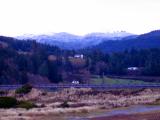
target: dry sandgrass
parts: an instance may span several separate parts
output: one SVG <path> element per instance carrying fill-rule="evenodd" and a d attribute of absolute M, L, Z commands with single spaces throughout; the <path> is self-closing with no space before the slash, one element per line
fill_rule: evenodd
<path fill-rule="evenodd" d="M 34 89 L 29 93 L 23 96 L 19 96 L 14 93 L 14 91 L 11 91 L 7 94 L 10 96 L 15 96 L 20 100 L 29 100 L 33 102 L 39 106 L 38 108 L 35 108 L 28 110 L 18 108 L 14 109 L 0 109 L 0 114 L 1 118 L 0 120 L 6 118 L 5 120 L 9 119 L 10 117 L 14 118 L 18 118 L 16 120 L 20 118 L 27 120 L 28 120 L 39 117 L 43 118 L 45 116 L 61 116 L 62 114 L 77 113 L 86 113 L 100 109 L 109 109 L 118 107 L 122 107 L 139 104 L 145 104 L 152 103 L 158 99 L 160 98 L 160 91 L 158 90 L 145 89 L 143 90 L 132 90 L 124 91 L 126 90 L 116 91 L 100 91 L 89 89 L 78 89 L 73 88 L 69 89 L 65 89 L 61 91 L 53 92 L 48 92 L 41 90 Z M 70 107 L 68 108 L 61 108 L 59 105 L 65 101 L 68 101 L 68 103 Z"/>

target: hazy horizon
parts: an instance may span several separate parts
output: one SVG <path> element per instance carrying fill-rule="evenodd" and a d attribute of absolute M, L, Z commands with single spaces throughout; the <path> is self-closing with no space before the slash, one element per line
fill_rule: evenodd
<path fill-rule="evenodd" d="M 0 12 L 1 16 L 0 23 L 0 35 L 9 36 L 18 36 L 26 34 L 41 34 L 54 33 L 65 32 L 76 35 L 84 35 L 90 33 L 96 33 L 94 32 L 104 33 L 118 31 L 124 31 L 135 34 L 141 34 L 149 32 L 153 30 L 160 29 L 160 18 L 159 14 L 160 8 L 160 1 L 158 0 L 98 0 L 12 0 L 14 1 L 8 0 L 0 0 Z"/>

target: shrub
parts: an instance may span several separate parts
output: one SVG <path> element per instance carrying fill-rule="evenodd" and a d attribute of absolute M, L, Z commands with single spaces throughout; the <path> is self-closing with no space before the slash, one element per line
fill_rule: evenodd
<path fill-rule="evenodd" d="M 24 108 L 28 110 L 29 109 L 37 107 L 34 103 L 27 101 L 20 101 L 18 102 L 16 107 L 20 108 Z"/>
<path fill-rule="evenodd" d="M 13 107 L 23 108 L 27 109 L 27 110 L 32 108 L 37 107 L 34 103 L 27 101 L 17 101 L 16 98 L 12 97 L 0 97 L 0 108 L 15 108 Z"/>
<path fill-rule="evenodd" d="M 65 108 L 66 108 L 70 107 L 67 101 L 64 101 L 60 106 L 60 107 Z"/>
<path fill-rule="evenodd" d="M 160 105 L 160 98 L 159 98 L 154 101 L 154 102 L 148 104 L 151 105 Z"/>
<path fill-rule="evenodd" d="M 17 102 L 16 98 L 12 97 L 0 97 L 0 108 L 11 108 L 16 106 Z"/>
<path fill-rule="evenodd" d="M 32 89 L 32 86 L 28 84 L 25 84 L 27 85 L 23 85 L 20 89 L 19 87 L 16 91 L 17 94 L 25 94 L 29 93 Z"/>
<path fill-rule="evenodd" d="M 47 95 L 47 92 L 44 92 L 40 95 L 45 96 Z"/>
<path fill-rule="evenodd" d="M 0 90 L 0 96 L 4 96 L 6 93 L 6 91 Z"/>

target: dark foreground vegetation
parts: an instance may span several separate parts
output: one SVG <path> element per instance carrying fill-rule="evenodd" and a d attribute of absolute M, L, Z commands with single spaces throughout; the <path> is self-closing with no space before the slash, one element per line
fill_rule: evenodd
<path fill-rule="evenodd" d="M 6 91 L 0 91 L 0 96 L 1 94 L 0 99 L 0 108 L 23 108 L 28 109 L 35 108 L 36 106 L 35 104 L 29 101 L 23 100 L 17 100 L 16 96 L 15 97 L 13 96 L 7 96 L 8 92 Z M 31 85 L 25 84 L 27 85 L 25 85 L 20 88 L 19 88 L 15 91 L 16 95 L 20 96 L 22 96 L 30 92 L 31 92 L 32 88 Z"/>
<path fill-rule="evenodd" d="M 135 49 L 133 48 L 127 49 L 123 51 L 117 52 L 110 52 L 110 53 L 99 51 L 101 50 L 94 49 L 90 51 L 80 50 L 77 51 L 73 50 L 62 50 L 57 47 L 38 43 L 34 41 L 30 40 L 26 41 L 17 40 L 12 38 L 4 37 L 0 37 L 0 84 L 21 84 L 32 83 L 30 84 L 55 83 L 64 82 L 66 83 L 71 82 L 74 80 L 80 81 L 80 83 L 89 83 L 90 79 L 93 75 L 99 75 L 102 77 L 105 75 L 115 75 L 119 76 L 124 75 L 149 76 L 160 76 L 160 49 L 158 48 Z M 127 69 L 131 67 L 136 67 L 137 70 Z M 83 55 L 83 57 L 79 57 L 79 55 Z"/>
<path fill-rule="evenodd" d="M 36 105 L 31 102 L 27 101 L 18 101 L 16 98 L 12 97 L 0 97 L 0 108 L 22 108 L 29 109 L 37 107 L 36 106 Z"/>

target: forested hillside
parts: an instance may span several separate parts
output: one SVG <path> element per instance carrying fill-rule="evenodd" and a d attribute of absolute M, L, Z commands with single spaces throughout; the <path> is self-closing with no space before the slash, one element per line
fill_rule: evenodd
<path fill-rule="evenodd" d="M 57 47 L 38 43 L 30 40 L 26 41 L 17 40 L 12 38 L 0 36 L 0 84 L 23 84 L 28 83 L 35 84 L 39 84 L 46 83 L 44 84 L 53 83 L 57 83 L 61 82 L 70 83 L 74 80 L 78 80 L 81 83 L 88 83 L 90 79 L 93 75 L 99 75 L 103 78 L 103 75 L 127 75 L 148 76 L 160 76 L 160 48 L 151 48 L 149 47 L 145 49 L 132 49 L 126 50 L 122 52 L 113 52 L 105 53 L 96 49 L 88 51 L 62 50 Z M 127 71 L 131 67 L 136 67 L 138 71 Z M 159 46 L 158 42 L 156 43 L 150 43 Z M 149 39 L 152 41 L 159 41 L 154 39 Z"/>
<path fill-rule="evenodd" d="M 41 78 L 44 83 L 49 81 L 50 82 L 57 82 L 61 80 L 58 70 L 61 67 L 57 68 L 58 64 L 58 60 L 54 62 L 48 60 L 48 56 L 49 54 L 56 55 L 58 54 L 59 55 L 63 54 L 63 50 L 62 52 L 59 48 L 52 46 L 53 47 L 45 45 L 36 43 L 35 41 L 20 41 L 12 38 L 4 37 L 0 37 L 0 83 L 3 84 L 17 84 L 15 83 L 23 84 L 29 82 L 29 78 L 35 79 L 36 78 Z M 52 77 L 53 75 L 54 77 L 54 78 Z M 38 84 L 38 79 L 37 82 Z"/>
<path fill-rule="evenodd" d="M 125 51 L 127 48 L 128 50 L 133 48 L 137 49 L 141 49 L 156 48 L 160 48 L 160 30 L 155 30 L 157 31 L 153 31 L 149 33 L 144 34 L 134 37 L 127 37 L 121 40 L 117 40 L 115 41 L 111 40 L 103 42 L 95 46 L 91 47 L 91 50 L 96 49 L 100 50 L 104 52 L 116 52 Z"/>

